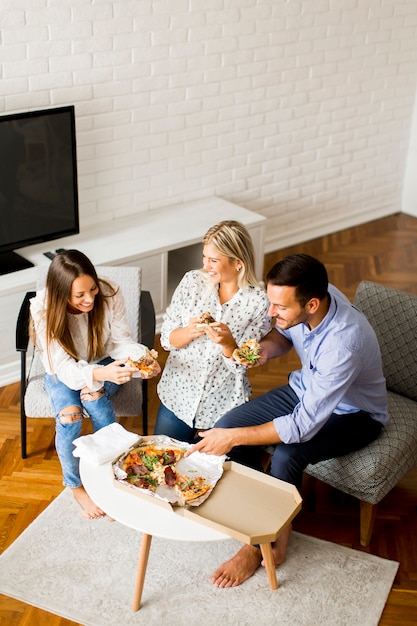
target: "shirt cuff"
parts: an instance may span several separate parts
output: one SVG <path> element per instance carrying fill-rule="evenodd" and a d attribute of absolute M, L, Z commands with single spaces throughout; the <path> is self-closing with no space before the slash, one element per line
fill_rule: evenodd
<path fill-rule="evenodd" d="M 281 416 L 274 418 L 273 423 L 276 431 L 281 440 L 283 444 L 296 443 L 300 441 L 295 441 L 289 422 L 292 418 L 292 415 L 284 415 L 286 416 Z"/>

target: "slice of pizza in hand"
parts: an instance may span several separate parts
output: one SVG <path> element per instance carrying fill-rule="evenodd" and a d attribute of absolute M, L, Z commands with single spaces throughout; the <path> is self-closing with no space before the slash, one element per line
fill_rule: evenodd
<path fill-rule="evenodd" d="M 134 360 L 130 358 L 128 359 L 127 363 L 129 366 L 138 368 L 140 372 L 148 374 L 148 375 L 154 373 L 155 364 L 157 363 L 158 353 L 155 349 L 146 349 L 145 355 L 141 358 L 137 360 Z"/>
<path fill-rule="evenodd" d="M 199 328 L 203 328 L 207 326 L 216 326 L 219 324 L 211 314 L 209 311 L 202 313 L 199 317 L 197 321 L 197 327 Z"/>
<path fill-rule="evenodd" d="M 234 350 L 232 356 L 233 360 L 239 363 L 247 366 L 256 364 L 260 357 L 260 345 L 255 339 L 250 339 Z"/>

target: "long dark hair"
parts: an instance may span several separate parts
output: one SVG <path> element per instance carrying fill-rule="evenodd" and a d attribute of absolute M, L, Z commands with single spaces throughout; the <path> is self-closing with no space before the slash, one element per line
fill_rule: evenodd
<path fill-rule="evenodd" d="M 49 268 L 46 280 L 46 336 L 47 346 L 53 341 L 57 341 L 68 354 L 75 359 L 79 360 L 68 325 L 67 311 L 68 301 L 71 295 L 72 284 L 76 278 L 84 275 L 91 276 L 98 288 L 98 292 L 95 297 L 94 306 L 88 313 L 88 360 L 104 356 L 103 331 L 103 324 L 106 298 L 114 296 L 116 292 L 108 282 L 98 278 L 95 268 L 87 256 L 77 250 L 67 250 L 56 255 L 53 259 Z"/>

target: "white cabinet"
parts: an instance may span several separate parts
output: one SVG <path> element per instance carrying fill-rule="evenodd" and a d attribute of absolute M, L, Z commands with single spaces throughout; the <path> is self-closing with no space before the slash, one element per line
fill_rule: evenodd
<path fill-rule="evenodd" d="M 95 265 L 133 265 L 142 267 L 142 288 L 151 292 L 155 307 L 157 320 L 157 330 L 159 330 L 163 314 L 179 281 L 185 272 L 202 266 L 202 238 L 209 228 L 220 221 L 227 219 L 237 220 L 245 224 L 251 234 L 255 248 L 258 280 L 262 280 L 264 249 L 264 230 L 266 218 L 220 198 L 207 198 L 169 207 L 163 210 L 139 213 L 131 217 L 104 223 L 77 235 L 19 250 L 20 254 L 34 263 L 36 267 L 0 276 L 0 335 L 1 341 L 0 364 L 0 387 L 20 379 L 19 356 L 15 350 L 15 324 L 20 304 L 26 291 L 35 289 L 37 266 L 50 264 L 43 253 L 58 248 L 76 248 L 85 253 Z"/>

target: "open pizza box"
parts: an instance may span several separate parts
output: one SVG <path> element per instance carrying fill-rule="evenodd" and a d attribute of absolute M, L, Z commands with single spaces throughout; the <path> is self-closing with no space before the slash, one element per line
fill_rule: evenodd
<path fill-rule="evenodd" d="M 168 502 L 153 498 L 155 505 L 170 509 L 175 515 L 180 515 L 224 533 L 247 544 L 260 544 L 274 541 L 285 526 L 294 518 L 301 508 L 302 500 L 297 489 L 292 485 L 260 472 L 231 461 L 224 461 L 223 466 L 223 474 L 206 500 L 198 506 L 190 507 L 174 506 Z M 139 489 L 134 488 L 114 478 L 115 487 L 128 491 L 134 497 L 149 499 L 150 496 Z"/>

